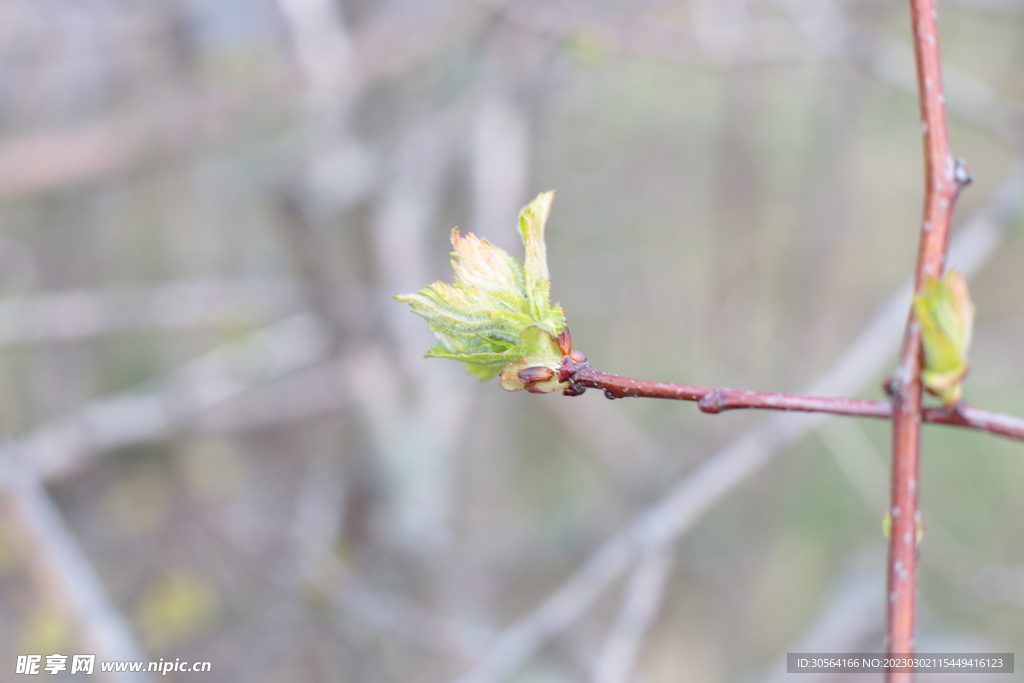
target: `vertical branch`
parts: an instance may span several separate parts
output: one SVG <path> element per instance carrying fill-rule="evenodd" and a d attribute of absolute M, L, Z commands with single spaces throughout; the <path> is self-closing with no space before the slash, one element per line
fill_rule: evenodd
<path fill-rule="evenodd" d="M 913 652 L 916 589 L 918 485 L 922 390 L 921 378 L 921 339 L 916 320 L 911 311 L 895 383 L 893 423 L 892 525 L 889 550 L 888 589 L 887 651 L 892 654 Z M 921 291 L 925 275 L 941 276 L 946 253 L 952 207 L 958 191 L 954 162 L 950 152 L 942 83 L 934 0 L 910 0 L 926 166 L 925 207 L 915 280 L 915 291 Z M 892 672 L 886 676 L 889 683 L 903 683 L 913 680 L 911 672 Z"/>

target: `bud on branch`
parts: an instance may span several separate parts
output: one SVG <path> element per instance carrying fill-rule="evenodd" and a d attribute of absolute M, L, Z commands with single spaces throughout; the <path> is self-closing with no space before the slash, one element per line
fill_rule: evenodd
<path fill-rule="evenodd" d="M 960 400 L 962 393 L 962 381 L 969 369 L 967 358 L 971 339 L 974 316 L 974 307 L 970 299 L 965 281 L 959 273 L 951 269 L 941 279 L 929 276 L 925 277 L 922 293 L 915 295 L 913 303 L 915 313 L 920 326 L 924 353 L 922 379 L 926 390 L 939 397 L 949 409 Z"/>

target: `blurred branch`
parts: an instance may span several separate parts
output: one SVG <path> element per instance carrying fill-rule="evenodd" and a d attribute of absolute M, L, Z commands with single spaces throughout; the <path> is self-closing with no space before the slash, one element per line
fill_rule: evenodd
<path fill-rule="evenodd" d="M 348 316 L 342 316 L 344 304 L 349 303 L 342 299 L 340 307 L 338 293 L 341 289 L 338 279 L 339 264 L 332 264 L 329 250 L 320 235 L 317 235 L 309 221 L 307 211 L 302 202 L 291 193 L 285 192 L 281 199 L 282 227 L 293 260 L 304 285 L 304 294 L 309 307 L 330 331 L 329 347 L 332 353 L 339 351 L 343 343 L 347 326 L 345 320 L 359 320 L 358 312 Z"/>
<path fill-rule="evenodd" d="M 717 21 L 716 8 L 709 4 L 710 15 L 691 27 L 670 24 L 645 17 L 602 9 L 595 4 L 569 0 L 542 2 L 534 0 L 474 0 L 512 23 L 542 35 L 576 44 L 583 50 L 594 49 L 686 66 L 732 68 L 767 62 L 790 62 L 806 60 L 812 54 L 788 38 L 790 31 L 784 22 L 760 20 L 744 28 L 727 21 Z"/>
<path fill-rule="evenodd" d="M 474 114 L 472 142 L 472 193 L 473 203 L 472 228 L 481 233 L 508 220 L 508 216 L 515 216 L 526 199 L 530 168 L 530 129 L 527 115 L 508 87 L 491 84 Z"/>
<path fill-rule="evenodd" d="M 312 549 L 317 561 L 305 567 L 301 575 L 303 590 L 311 588 L 331 601 L 337 609 L 337 619 L 352 619 L 390 636 L 444 656 L 468 660 L 482 645 L 487 634 L 466 624 L 434 614 L 415 602 L 393 592 L 376 587 L 339 558 L 334 549 L 326 544 L 322 535 L 316 535 L 307 541 L 320 546 Z M 270 548 L 291 547 L 297 540 L 294 533 L 290 534 L 255 517 L 234 515 L 228 518 L 220 517 L 214 519 L 215 529 L 224 540 L 249 555 Z M 257 564 L 273 583 L 290 591 L 296 590 L 295 577 L 290 573 L 278 572 L 274 563 L 265 561 L 261 554 Z"/>
<path fill-rule="evenodd" d="M 828 452 L 843 472 L 849 484 L 872 511 L 880 515 L 886 509 L 888 501 L 888 464 L 877 451 L 867 435 L 857 421 L 831 420 L 822 425 L 817 431 Z"/>
<path fill-rule="evenodd" d="M 984 15 L 1018 17 L 1024 12 L 1024 8 L 1015 0 L 949 0 L 948 5 L 967 10 Z M 887 0 L 843 0 L 845 4 L 852 4 L 873 2 L 881 4 Z"/>
<path fill-rule="evenodd" d="M 18 446 L 7 443 L 0 446 L 0 491 L 11 530 L 21 535 L 28 550 L 40 591 L 56 598 L 77 627 L 83 649 L 105 661 L 144 661 L 143 651 L 137 644 L 125 619 L 110 601 L 95 569 L 35 473 L 22 459 Z M 143 673 L 124 672 L 112 675 L 99 674 L 108 680 L 139 682 L 150 681 L 150 677 Z"/>
<path fill-rule="evenodd" d="M 243 91 L 201 91 L 184 100 L 184 104 L 154 107 L 149 102 L 143 111 L 119 117 L 0 139 L 0 197 L 9 198 L 32 193 L 51 191 L 81 181 L 118 174 L 151 157 L 177 157 L 236 133 L 238 121 L 254 113 L 266 111 L 267 102 L 283 101 L 287 88 L 279 82 L 269 82 Z"/>
<path fill-rule="evenodd" d="M 470 670 L 456 679 L 460 683 L 495 683 L 506 678 L 551 637 L 568 627 L 624 571 L 640 549 L 674 542 L 694 526 L 711 507 L 768 463 L 779 451 L 802 438 L 826 417 L 817 413 L 803 416 L 773 416 L 761 422 L 703 463 L 626 528 L 597 548 L 576 572 L 567 578 L 538 605 L 507 628 Z M 912 285 L 906 284 L 882 306 L 829 371 L 805 391 L 809 394 L 854 394 L 880 373 L 906 320 Z M 978 271 L 993 255 L 1004 234 L 1006 221 L 1022 202 L 1020 189 L 1024 182 L 1024 161 L 1017 161 L 1009 171 L 988 206 L 973 217 L 958 234 L 951 248 L 950 258 L 966 276 Z"/>
<path fill-rule="evenodd" d="M 1024 566 L 990 563 L 976 570 L 966 581 L 967 588 L 979 599 L 992 604 L 1010 605 L 1024 610 Z"/>
<path fill-rule="evenodd" d="M 121 171 L 142 154 L 141 143 L 133 139 L 123 127 L 108 121 L 101 121 L 33 134 L 0 142 L 0 196 L 8 197 L 51 189 L 86 179 L 114 174 Z"/>
<path fill-rule="evenodd" d="M 432 0 L 413 3 L 380 3 L 382 9 L 353 28 L 351 38 L 352 49 L 365 83 L 381 80 L 396 76 L 448 47 L 460 37 L 471 31 L 479 21 L 462 3 L 449 0 Z"/>
<path fill-rule="evenodd" d="M 350 400 L 343 388 L 349 381 L 353 357 L 349 355 L 309 364 L 292 372 L 249 387 L 228 401 L 208 409 L 188 420 L 181 428 L 192 428 L 201 433 L 228 433 L 302 421 L 308 418 L 335 412 L 351 407 Z"/>
<path fill-rule="evenodd" d="M 149 97 L 141 111 L 114 118 L 108 118 L 0 139 L 0 197 L 8 198 L 33 193 L 50 191 L 86 180 L 116 175 L 154 157 L 177 157 L 235 134 L 239 121 L 268 110 L 268 103 L 285 103 L 293 99 L 294 89 L 289 83 L 273 80 L 243 90 L 212 89 L 176 96 L 176 104 L 153 106 Z M 302 63 L 317 94 L 308 94 L 313 99 L 341 92 L 338 65 L 347 67 L 346 59 L 359 64 L 359 84 L 396 76 L 448 44 L 457 33 L 465 29 L 465 19 L 449 10 L 450 3 L 424 3 L 415 12 L 383 11 L 363 24 L 348 42 L 333 40 L 302 41 Z M 315 13 L 300 10 L 302 31 L 311 27 L 319 34 L 327 34 L 330 27 L 315 22 Z M 310 0 L 281 0 L 283 6 L 312 5 Z"/>
<path fill-rule="evenodd" d="M 449 657 L 455 656 L 464 661 L 471 661 L 474 655 L 491 635 L 462 623 L 435 615 L 403 597 L 375 588 L 354 575 L 350 575 L 333 588 L 325 585 L 318 586 L 332 597 L 347 615 L 351 615 L 381 631 L 400 637 L 408 642 Z"/>
<path fill-rule="evenodd" d="M 66 476 L 84 466 L 92 455 L 130 444 L 164 438 L 178 430 L 183 422 L 261 383 L 322 360 L 326 357 L 326 335 L 319 323 L 308 314 L 298 314 L 246 336 L 240 341 L 222 346 L 178 367 L 148 389 L 95 399 L 72 413 L 52 419 L 38 426 L 22 440 L 22 451 L 32 468 L 46 479 Z"/>
<path fill-rule="evenodd" d="M 809 41 L 816 45 L 822 54 L 849 61 L 880 81 L 913 95 L 917 95 L 917 86 L 912 71 L 906 68 L 913 60 L 911 47 L 898 39 L 885 36 L 860 26 L 847 17 L 832 0 L 771 0 L 790 16 Z M 1021 113 L 1010 108 L 990 86 L 967 73 L 948 66 L 943 70 L 949 96 L 947 106 L 957 117 L 997 134 L 1010 143 L 1019 140 L 1018 130 Z"/>
<path fill-rule="evenodd" d="M 617 410 L 611 404 L 600 407 L 582 402 L 566 401 L 554 401 L 551 406 L 564 425 L 580 439 L 586 450 L 599 456 L 605 467 L 618 464 L 621 469 L 621 476 L 628 478 L 624 483 L 628 488 L 634 489 L 643 484 L 642 478 L 649 473 L 659 458 L 669 456 L 627 411 Z M 622 464 L 623 454 L 628 454 L 628 463 Z"/>
<path fill-rule="evenodd" d="M 183 329 L 233 320 L 250 321 L 277 317 L 297 308 L 297 286 L 291 281 L 266 279 L 224 280 L 182 280 L 153 288 L 83 289 L 30 294 L 0 299 L 0 346 L 84 339 L 131 329 Z"/>
<path fill-rule="evenodd" d="M 291 41 L 298 63 L 306 78 L 306 100 L 311 107 L 344 106 L 360 85 L 350 38 L 341 16 L 342 8 L 341 4 L 327 0 L 277 0 L 277 4 L 288 25 L 291 35 Z"/>
<path fill-rule="evenodd" d="M 577 0 L 558 0 L 554 2 L 495 0 L 474 0 L 509 21 L 540 34 L 579 45 L 583 49 L 595 49 L 687 66 L 734 68 L 758 63 L 807 61 L 818 54 L 849 61 L 877 79 L 913 95 L 917 93 L 913 73 L 904 66 L 912 62 L 912 49 L 905 43 L 862 26 L 845 15 L 833 0 L 770 0 L 788 14 L 793 23 L 759 19 L 739 21 L 727 8 L 732 3 L 710 2 L 691 3 L 694 16 L 691 26 L 675 25 L 645 17 L 606 10 Z M 961 119 L 995 133 L 1010 142 L 1017 142 L 1021 112 L 1008 105 L 990 86 L 966 72 L 947 66 L 945 70 L 950 110 Z M 1014 5 L 996 0 L 975 0 L 979 6 L 994 11 Z M 792 38 L 791 24 L 796 26 L 814 48 L 809 51 Z"/>
<path fill-rule="evenodd" d="M 798 641 L 787 648 L 787 652 L 858 652 L 866 640 L 880 632 L 883 621 L 883 611 L 876 597 L 882 588 L 878 575 L 873 569 L 879 560 L 873 552 L 861 552 L 853 557 L 843 572 L 838 589 Z M 787 683 L 792 680 L 792 674 L 787 674 L 787 657 L 783 653 L 772 668 L 775 674 L 767 677 L 765 683 Z M 802 674 L 800 680 L 809 683 L 838 679 L 838 674 Z"/>
<path fill-rule="evenodd" d="M 656 617 L 671 569 L 674 563 L 670 545 L 653 547 L 645 551 L 638 563 L 629 582 L 618 614 L 594 663 L 592 679 L 593 683 L 629 683 L 632 679 L 632 673 L 639 648 L 651 624 Z"/>
<path fill-rule="evenodd" d="M 454 389 L 454 369 L 438 365 L 426 367 L 422 364 L 422 342 L 426 335 L 415 319 L 396 306 L 386 306 L 382 321 L 394 350 L 386 353 L 379 344 L 361 351 L 361 361 L 353 366 L 353 382 L 366 389 L 352 396 L 375 443 L 394 504 L 391 532 L 400 546 L 421 556 L 443 557 L 452 537 L 450 511 L 454 471 L 452 465 L 455 445 L 470 414 L 474 390 Z M 425 247 L 433 219 L 441 209 L 447 177 L 454 161 L 454 144 L 465 127 L 469 101 L 458 100 L 413 126 L 402 136 L 393 158 L 392 178 L 375 207 L 369 237 L 375 266 L 377 290 L 382 302 L 394 292 L 409 291 L 426 278 Z"/>
<path fill-rule="evenodd" d="M 888 459 L 882 456 L 857 422 L 846 420 L 831 420 L 821 426 L 817 431 L 827 450 L 842 470 L 848 481 L 874 515 L 881 515 L 888 505 Z M 962 579 L 981 563 L 973 549 L 964 545 L 957 538 L 922 509 L 922 523 L 926 528 L 923 541 L 930 551 L 920 557 L 931 569 L 958 589 L 962 589 Z"/>

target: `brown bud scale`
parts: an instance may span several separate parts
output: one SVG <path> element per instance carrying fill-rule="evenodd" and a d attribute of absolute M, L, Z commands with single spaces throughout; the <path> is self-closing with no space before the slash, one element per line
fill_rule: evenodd
<path fill-rule="evenodd" d="M 550 380 L 555 376 L 555 372 L 551 369 L 546 367 L 530 367 L 519 371 L 518 376 L 519 380 L 525 384 L 529 384 L 535 382 L 541 382 Z"/>

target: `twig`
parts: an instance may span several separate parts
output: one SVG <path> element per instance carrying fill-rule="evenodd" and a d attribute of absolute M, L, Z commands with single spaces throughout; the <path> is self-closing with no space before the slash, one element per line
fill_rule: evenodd
<path fill-rule="evenodd" d="M 920 376 L 922 347 L 920 331 L 911 309 L 894 386 L 893 405 L 893 457 L 888 582 L 887 653 L 908 654 L 915 652 L 915 612 L 917 577 L 918 473 L 919 469 L 922 384 Z M 945 261 L 952 211 L 959 189 L 955 173 L 955 164 L 950 149 L 942 84 L 935 0 L 910 0 L 925 154 L 926 178 L 925 208 L 915 278 L 915 291 L 922 292 L 925 277 L 941 275 Z M 908 683 L 913 680 L 913 672 L 893 671 L 886 674 L 887 683 Z"/>
<path fill-rule="evenodd" d="M 455 680 L 459 683 L 494 683 L 507 677 L 554 635 L 568 627 L 624 571 L 639 548 L 678 540 L 717 502 L 769 462 L 783 448 L 799 440 L 825 418 L 820 415 L 770 417 L 709 458 L 623 530 L 609 538 L 586 559 L 581 566 L 534 609 L 509 626 L 470 670 Z M 899 329 L 905 323 L 910 284 L 899 289 L 877 312 L 829 371 L 806 390 L 808 394 L 853 394 L 884 367 Z M 967 277 L 987 262 L 1002 239 L 1007 219 L 1021 202 L 1020 186 L 1024 181 L 1024 162 L 1017 162 L 1006 175 L 990 204 L 968 222 L 954 241 L 950 255 Z"/>
<path fill-rule="evenodd" d="M 703 412 L 714 413 L 736 409 L 755 409 L 823 413 L 860 417 L 890 419 L 893 413 L 892 405 L 886 401 L 816 396 L 703 387 L 625 378 L 597 370 L 587 364 L 577 366 L 566 356 L 564 379 L 570 382 L 570 393 L 577 394 L 584 388 L 601 388 L 608 398 L 641 397 L 696 401 Z M 971 428 L 1024 441 L 1024 419 L 1017 417 L 989 411 L 962 403 L 951 409 L 935 407 L 922 408 L 922 419 L 926 422 Z"/>

